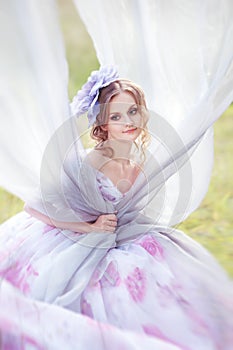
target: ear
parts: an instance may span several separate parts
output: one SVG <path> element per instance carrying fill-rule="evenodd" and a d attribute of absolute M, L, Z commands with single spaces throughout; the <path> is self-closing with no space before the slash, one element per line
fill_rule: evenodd
<path fill-rule="evenodd" d="M 109 125 L 105 124 L 100 126 L 103 131 L 108 131 L 108 126 Z"/>

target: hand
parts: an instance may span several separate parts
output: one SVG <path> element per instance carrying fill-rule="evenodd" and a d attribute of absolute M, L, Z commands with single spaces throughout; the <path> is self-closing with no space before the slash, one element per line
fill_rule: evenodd
<path fill-rule="evenodd" d="M 115 231 L 117 224 L 117 216 L 114 214 L 103 214 L 105 215 L 100 215 L 97 219 L 93 224 L 91 224 L 93 229 L 96 231 L 104 232 L 108 232 L 112 233 Z"/>

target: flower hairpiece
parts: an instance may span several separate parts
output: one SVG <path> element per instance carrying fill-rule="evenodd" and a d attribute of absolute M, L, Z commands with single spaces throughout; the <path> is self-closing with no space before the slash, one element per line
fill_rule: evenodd
<path fill-rule="evenodd" d="M 73 99 L 71 105 L 71 109 L 72 115 L 80 116 L 88 111 L 87 115 L 89 123 L 89 127 L 95 123 L 97 114 L 99 113 L 99 106 L 98 102 L 99 92 L 100 89 L 107 86 L 111 83 L 119 78 L 119 75 L 115 66 L 103 66 L 97 71 L 93 71 L 89 77 L 87 81 L 82 88 Z"/>

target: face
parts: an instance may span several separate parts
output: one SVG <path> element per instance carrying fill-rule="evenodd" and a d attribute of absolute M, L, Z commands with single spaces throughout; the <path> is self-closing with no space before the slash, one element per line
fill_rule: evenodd
<path fill-rule="evenodd" d="M 108 132 L 108 140 L 124 140 L 135 141 L 141 132 L 142 118 L 139 112 L 138 107 L 133 97 L 130 93 L 126 92 L 122 92 L 112 98 L 109 105 L 108 118 L 108 123 L 101 127 Z"/>

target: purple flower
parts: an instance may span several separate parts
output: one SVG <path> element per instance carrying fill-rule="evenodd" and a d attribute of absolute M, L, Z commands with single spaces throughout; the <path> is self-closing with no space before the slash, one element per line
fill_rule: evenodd
<path fill-rule="evenodd" d="M 89 77 L 87 81 L 82 88 L 73 99 L 71 105 L 71 109 L 72 115 L 80 116 L 86 112 L 88 113 L 89 126 L 93 125 L 96 121 L 96 117 L 99 112 L 98 98 L 100 89 L 107 86 L 112 82 L 118 79 L 119 77 L 116 67 L 112 66 L 103 66 L 97 71 L 93 71 Z"/>
<path fill-rule="evenodd" d="M 91 305 L 86 301 L 88 300 L 83 299 L 81 303 L 81 313 L 92 318 L 94 318 L 94 317 Z"/>
<path fill-rule="evenodd" d="M 100 282 L 102 287 L 116 286 L 120 285 L 121 281 L 121 280 L 117 265 L 114 261 L 111 261 L 107 267 L 107 268 Z"/>
<path fill-rule="evenodd" d="M 152 236 L 149 236 L 149 235 L 144 238 L 143 239 L 140 243 L 140 244 L 144 249 L 148 251 L 149 254 L 153 256 L 159 260 L 162 260 L 163 258 L 163 249 L 162 247 L 156 239 Z"/>
<path fill-rule="evenodd" d="M 136 267 L 133 272 L 129 275 L 127 277 L 125 280 L 125 282 L 127 289 L 131 296 L 135 303 L 136 302 L 142 302 L 145 296 L 146 292 L 146 277 L 144 271 L 138 267 Z"/>

